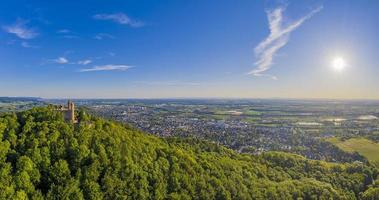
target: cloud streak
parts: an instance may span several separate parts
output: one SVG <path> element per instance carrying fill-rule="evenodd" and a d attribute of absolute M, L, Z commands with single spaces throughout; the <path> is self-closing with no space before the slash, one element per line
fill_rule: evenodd
<path fill-rule="evenodd" d="M 19 19 L 13 24 L 8 26 L 4 26 L 2 27 L 4 31 L 5 31 L 8 33 L 13 34 L 22 39 L 32 39 L 38 36 L 38 32 L 33 28 L 30 28 L 26 26 L 26 21 Z"/>
<path fill-rule="evenodd" d="M 103 71 L 126 71 L 131 68 L 133 68 L 133 66 L 125 65 L 113 65 L 111 64 L 109 65 L 95 66 L 91 68 L 88 68 L 79 70 L 79 72 L 86 72 Z"/>
<path fill-rule="evenodd" d="M 22 43 L 21 41 L 21 46 L 25 48 L 40 48 L 38 46 L 32 45 L 27 42 L 23 41 Z"/>
<path fill-rule="evenodd" d="M 56 59 L 51 60 L 54 62 L 60 64 L 65 64 L 69 63 L 68 59 L 64 57 L 60 57 Z"/>
<path fill-rule="evenodd" d="M 311 11 L 311 12 L 297 20 L 292 22 L 286 22 L 284 19 L 283 12 L 285 11 L 285 7 L 279 7 L 273 10 L 267 11 L 267 15 L 268 19 L 270 33 L 269 36 L 256 46 L 254 50 L 255 56 L 257 57 L 257 61 L 255 63 L 255 69 L 251 70 L 248 74 L 251 74 L 255 76 L 267 76 L 273 79 L 277 79 L 278 77 L 264 73 L 271 68 L 274 63 L 274 57 L 277 51 L 283 47 L 288 43 L 291 32 L 295 30 L 303 24 L 306 20 L 311 18 L 315 14 L 321 11 L 323 7 L 321 6 Z"/>
<path fill-rule="evenodd" d="M 135 28 L 144 26 L 144 24 L 143 22 L 134 20 L 127 16 L 126 14 L 122 13 L 115 13 L 111 14 L 97 14 L 93 16 L 94 19 L 101 20 L 107 20 L 115 22 L 119 24 L 126 25 L 128 25 Z"/>
<path fill-rule="evenodd" d="M 92 63 L 92 60 L 88 59 L 86 60 L 81 60 L 77 62 L 77 64 L 82 65 L 86 65 Z"/>
<path fill-rule="evenodd" d="M 57 33 L 62 34 L 72 33 L 71 32 L 69 29 L 61 29 L 57 31 Z"/>
<path fill-rule="evenodd" d="M 94 39 L 100 40 L 107 39 L 114 39 L 115 37 L 113 35 L 105 33 L 99 33 L 95 35 Z"/>
<path fill-rule="evenodd" d="M 49 59 L 47 63 L 49 64 L 54 63 L 63 65 L 67 64 L 72 65 L 87 65 L 92 63 L 94 61 L 90 59 L 86 59 L 75 61 L 69 60 L 67 57 L 63 56 L 53 59 Z M 30 46 L 29 48 L 31 48 Z"/>

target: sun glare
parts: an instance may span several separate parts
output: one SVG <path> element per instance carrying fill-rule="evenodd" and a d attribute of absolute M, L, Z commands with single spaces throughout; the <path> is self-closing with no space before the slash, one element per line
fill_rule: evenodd
<path fill-rule="evenodd" d="M 346 67 L 346 63 L 344 59 L 341 57 L 337 57 L 333 59 L 332 63 L 332 67 L 337 71 L 341 71 Z"/>

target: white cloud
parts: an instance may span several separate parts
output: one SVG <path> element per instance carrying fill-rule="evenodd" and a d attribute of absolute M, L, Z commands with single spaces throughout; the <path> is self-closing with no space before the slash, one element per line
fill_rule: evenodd
<path fill-rule="evenodd" d="M 114 39 L 115 37 L 113 35 L 105 33 L 99 33 L 93 38 L 98 40 L 107 39 Z"/>
<path fill-rule="evenodd" d="M 91 68 L 83 69 L 79 70 L 79 72 L 85 72 L 102 71 L 125 71 L 133 67 L 134 66 L 124 65 L 113 65 L 111 64 L 109 65 L 95 66 Z"/>
<path fill-rule="evenodd" d="M 267 15 L 269 24 L 270 33 L 268 37 L 255 47 L 254 51 L 257 58 L 255 65 L 256 68 L 248 73 L 257 76 L 267 76 L 277 80 L 276 76 L 269 75 L 264 73 L 265 71 L 269 70 L 274 63 L 273 60 L 276 53 L 279 49 L 283 47 L 288 43 L 289 39 L 290 33 L 295 30 L 301 25 L 308 19 L 321 10 L 324 7 L 319 7 L 313 10 L 309 13 L 296 21 L 292 22 L 287 22 L 284 20 L 283 13 L 285 11 L 285 7 L 279 7 L 275 9 L 267 11 Z"/>
<path fill-rule="evenodd" d="M 27 22 L 20 19 L 18 19 L 15 24 L 7 26 L 3 26 L 2 29 L 8 33 L 13 34 L 22 39 L 32 39 L 38 36 L 38 34 L 35 29 L 27 27 L 26 24 Z"/>
<path fill-rule="evenodd" d="M 64 57 L 60 57 L 56 59 L 51 60 L 54 62 L 60 64 L 67 64 L 69 62 L 68 59 L 67 59 Z"/>
<path fill-rule="evenodd" d="M 86 65 L 92 63 L 92 60 L 86 59 L 88 60 L 82 60 L 77 62 L 77 64 L 84 65 Z"/>
<path fill-rule="evenodd" d="M 77 65 L 87 65 L 93 62 L 91 59 L 87 59 L 76 61 L 72 61 L 71 59 L 71 61 L 64 56 L 60 56 L 62 57 L 59 57 L 55 59 L 51 59 L 47 60 L 47 63 L 45 64 L 57 63 L 55 64 L 60 64 L 64 65 L 62 64 Z"/>
<path fill-rule="evenodd" d="M 128 25 L 132 27 L 141 27 L 144 25 L 143 22 L 137 21 L 130 18 L 125 14 L 123 13 L 115 13 L 113 14 L 97 14 L 93 16 L 94 19 L 101 20 L 110 20 L 117 23 L 124 25 Z"/>

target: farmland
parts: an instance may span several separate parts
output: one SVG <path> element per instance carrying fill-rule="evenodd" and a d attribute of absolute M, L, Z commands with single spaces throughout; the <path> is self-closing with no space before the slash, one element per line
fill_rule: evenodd
<path fill-rule="evenodd" d="M 357 152 L 362 155 L 366 157 L 370 162 L 378 166 L 379 164 L 379 144 L 370 140 L 363 138 L 353 138 L 343 141 L 341 139 L 337 138 L 329 138 L 328 141 L 331 142 L 337 146 L 341 149 L 348 152 Z"/>

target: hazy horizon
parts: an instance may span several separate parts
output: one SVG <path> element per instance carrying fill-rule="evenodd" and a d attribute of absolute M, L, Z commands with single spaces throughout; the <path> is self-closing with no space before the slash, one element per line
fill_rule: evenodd
<path fill-rule="evenodd" d="M 73 97 L 51 97 L 25 96 L 0 96 L 0 98 L 28 98 L 46 100 L 74 100 L 72 101 L 79 100 L 185 100 L 216 100 L 214 101 L 221 100 L 241 100 L 264 101 L 304 101 L 327 102 L 331 101 L 352 102 L 368 101 L 371 102 L 379 102 L 379 99 L 365 99 L 357 98 L 353 99 L 341 98 L 298 98 L 276 97 L 258 98 L 260 97 L 245 97 L 247 98 L 239 97 L 137 97 L 127 97 L 123 98 L 105 97 L 87 97 L 83 98 Z"/>

